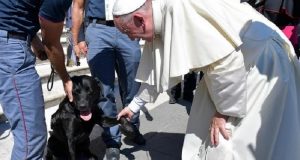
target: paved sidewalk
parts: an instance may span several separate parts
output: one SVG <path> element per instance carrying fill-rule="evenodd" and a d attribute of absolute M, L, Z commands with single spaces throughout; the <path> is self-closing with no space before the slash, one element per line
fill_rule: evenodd
<path fill-rule="evenodd" d="M 144 114 L 141 118 L 141 125 L 140 130 L 144 135 L 147 141 L 146 145 L 142 147 L 137 146 L 123 145 L 121 149 L 122 154 L 121 157 L 122 160 L 130 159 L 145 160 L 181 160 L 181 151 L 183 143 L 184 138 L 184 134 L 186 130 L 186 126 L 188 117 L 187 113 L 190 107 L 190 104 L 186 102 L 181 102 L 184 104 L 169 104 L 168 101 L 164 103 L 149 111 L 154 120 L 150 121 L 149 122 Z"/>
<path fill-rule="evenodd" d="M 181 150 L 183 142 L 188 116 L 188 112 L 191 104 L 187 102 L 182 100 L 177 104 L 169 104 L 168 101 L 169 100 L 168 95 L 164 93 L 165 94 L 160 95 L 156 103 L 152 104 L 147 104 L 148 114 L 142 113 L 141 118 L 140 117 L 141 123 L 140 130 L 142 134 L 143 134 L 147 141 L 145 146 L 136 146 L 131 143 L 123 136 L 122 141 L 123 144 L 121 148 L 121 160 L 130 160 L 134 159 L 139 160 L 181 160 Z M 9 131 L 9 124 L 2 121 L 0 124 L 0 147 L 1 145 L 0 154 L 0 160 L 10 160 L 11 149 L 13 142 L 11 133 Z M 93 131 L 91 135 L 91 149 L 93 153 L 97 155 L 99 159 L 103 159 L 105 152 L 105 145 L 102 141 L 101 136 L 102 129 L 98 126 L 96 126 Z M 46 122 L 49 127 L 50 121 L 50 116 L 54 113 L 58 106 L 46 109 Z"/>

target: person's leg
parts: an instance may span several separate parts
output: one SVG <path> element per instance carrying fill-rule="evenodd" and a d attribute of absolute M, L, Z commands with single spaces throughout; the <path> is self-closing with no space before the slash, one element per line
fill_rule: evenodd
<path fill-rule="evenodd" d="M 193 72 L 186 74 L 184 77 L 184 84 L 183 95 L 183 99 L 191 102 L 193 101 L 194 94 L 193 92 L 196 87 L 196 83 L 197 75 L 195 72 Z"/>
<path fill-rule="evenodd" d="M 68 43 L 67 52 L 66 58 L 67 58 L 66 66 L 71 67 L 75 65 L 74 56 L 75 56 L 73 50 L 73 44 L 72 37 L 71 28 L 67 29 L 67 39 Z"/>
<path fill-rule="evenodd" d="M 140 85 L 140 83 L 136 82 L 135 79 L 140 59 L 141 55 L 141 51 L 139 43 L 139 41 L 131 41 L 128 37 L 127 35 L 123 34 L 116 29 L 117 34 L 118 36 L 117 41 L 116 68 L 118 76 L 118 78 L 120 93 L 122 101 L 123 107 L 127 106 L 132 100 L 137 93 L 139 89 Z M 131 119 L 131 123 L 136 126 L 136 131 L 138 135 L 137 137 L 133 139 L 134 142 L 138 144 L 142 145 L 146 142 L 145 141 L 141 134 L 140 134 L 138 129 L 140 124 L 139 118 L 140 112 L 134 114 L 134 115 Z"/>
<path fill-rule="evenodd" d="M 0 101 L 5 114 L 9 121 L 14 138 L 14 145 L 11 157 L 12 160 L 31 160 L 42 159 L 43 153 L 47 138 L 47 132 L 44 112 L 45 114 L 44 102 L 40 79 L 35 69 L 35 59 L 29 45 L 24 41 L 2 38 L 1 36 L 0 43 L 1 48 L 0 53 Z"/>
<path fill-rule="evenodd" d="M 179 83 L 170 89 L 169 94 L 170 99 L 169 100 L 169 104 L 175 104 L 180 97 L 181 95 L 181 82 Z"/>
<path fill-rule="evenodd" d="M 109 27 L 98 24 L 92 23 L 88 25 L 86 32 L 86 40 L 88 44 L 88 52 L 87 56 L 88 62 L 92 76 L 97 77 L 101 81 L 103 88 L 103 93 L 107 100 L 99 103 L 99 106 L 103 111 L 106 116 L 115 117 L 117 116 L 117 109 L 115 99 L 114 91 L 115 71 L 115 54 L 112 41 L 113 42 L 115 41 L 114 36 L 114 30 Z M 119 127 L 120 126 L 116 125 L 112 127 L 104 127 L 104 132 L 102 138 L 108 148 L 120 148 L 121 142 L 121 134 L 119 131 Z"/>

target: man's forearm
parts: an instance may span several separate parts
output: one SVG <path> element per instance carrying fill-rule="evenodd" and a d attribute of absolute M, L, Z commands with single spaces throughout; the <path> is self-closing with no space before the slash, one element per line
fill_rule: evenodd
<path fill-rule="evenodd" d="M 143 100 L 138 97 L 134 97 L 134 98 L 130 103 L 128 106 L 131 111 L 135 113 L 137 113 L 141 108 L 142 107 L 147 103 L 147 102 Z"/>
<path fill-rule="evenodd" d="M 72 34 L 73 44 L 76 45 L 78 44 L 79 40 L 79 35 L 81 27 L 83 21 L 84 9 L 84 0 L 74 0 L 72 10 Z"/>
<path fill-rule="evenodd" d="M 65 57 L 63 51 L 63 49 L 60 43 L 52 46 L 47 46 L 46 45 L 45 50 L 52 65 L 64 83 L 71 79 L 70 78 L 68 73 L 65 67 L 65 61 L 64 63 Z"/>
<path fill-rule="evenodd" d="M 153 103 L 157 98 L 158 94 L 155 89 L 155 86 L 147 85 L 149 84 L 142 83 L 140 87 L 138 92 L 128 106 L 128 107 L 132 112 L 137 113 L 141 108 L 141 107 L 145 106 L 146 103 Z"/>
<path fill-rule="evenodd" d="M 220 60 L 214 63 L 209 65 L 205 70 L 205 74 L 204 79 L 212 101 L 213 101 L 217 111 L 221 114 L 233 117 L 237 117 L 241 118 L 245 116 L 247 112 L 247 77 L 247 72 L 245 68 L 244 59 L 243 55 L 240 50 L 232 53 Z"/>
<path fill-rule="evenodd" d="M 48 58 L 56 71 L 57 72 L 64 83 L 70 80 L 69 74 L 67 73 L 64 61 L 65 59 L 63 50 L 62 46 L 60 42 L 60 37 L 62 33 L 63 26 L 63 22 L 59 22 L 55 23 L 40 17 L 41 32 L 42 38 L 42 42 L 46 51 Z"/>

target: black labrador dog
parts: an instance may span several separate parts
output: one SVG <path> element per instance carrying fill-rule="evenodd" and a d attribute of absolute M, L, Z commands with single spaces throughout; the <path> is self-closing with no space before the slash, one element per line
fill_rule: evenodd
<path fill-rule="evenodd" d="M 98 102 L 105 99 L 102 94 L 101 83 L 92 77 L 84 75 L 80 76 L 75 76 L 71 78 L 73 85 L 73 102 L 70 102 L 67 96 L 64 99 L 59 105 L 58 110 L 52 115 L 51 120 L 51 126 L 52 132 L 50 132 L 50 136 L 48 141 L 47 148 L 46 160 L 61 160 L 79 160 L 83 159 L 94 160 L 98 158 L 91 153 L 89 149 L 90 141 L 89 136 L 95 124 L 102 126 L 109 127 L 120 123 L 122 129 L 126 132 L 122 132 L 127 136 L 132 137 L 136 136 L 136 134 L 134 126 L 122 117 L 119 121 L 115 118 L 107 117 L 103 115 L 103 111 L 97 106 Z"/>

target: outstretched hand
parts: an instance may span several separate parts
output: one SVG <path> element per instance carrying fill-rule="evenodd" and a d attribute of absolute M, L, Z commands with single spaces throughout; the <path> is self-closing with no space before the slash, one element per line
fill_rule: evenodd
<path fill-rule="evenodd" d="M 130 107 L 125 107 L 125 108 L 121 110 L 119 114 L 117 116 L 118 121 L 121 117 L 124 117 L 128 119 L 131 119 L 134 114 L 129 108 Z"/>
<path fill-rule="evenodd" d="M 219 143 L 219 132 L 225 138 L 223 139 L 229 140 L 229 133 L 227 132 L 225 127 L 228 116 L 220 114 L 221 113 L 216 112 L 212 119 L 211 123 L 210 132 L 210 137 L 212 145 L 217 146 Z"/>

